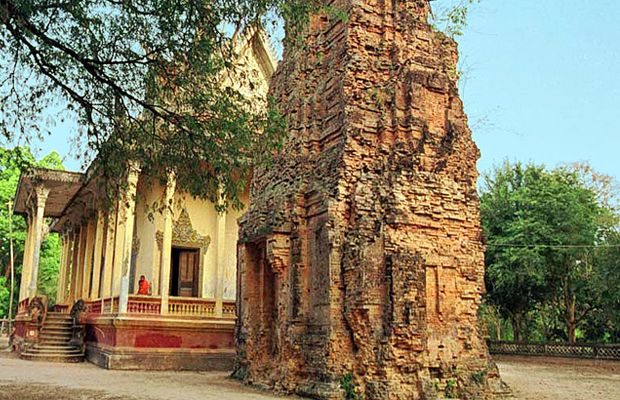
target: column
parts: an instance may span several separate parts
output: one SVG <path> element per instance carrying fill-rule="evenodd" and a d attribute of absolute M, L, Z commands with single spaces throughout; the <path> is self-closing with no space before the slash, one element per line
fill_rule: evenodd
<path fill-rule="evenodd" d="M 71 278 L 69 288 L 69 294 L 68 298 L 70 307 L 73 304 L 76 298 L 77 280 L 77 275 L 79 256 L 80 248 L 81 228 L 77 227 L 73 234 L 72 239 L 73 246 L 70 254 L 71 260 Z"/>
<path fill-rule="evenodd" d="M 66 235 L 67 246 L 66 253 L 66 260 L 65 262 L 66 266 L 63 284 L 63 298 L 64 304 L 69 304 L 69 295 L 71 279 L 71 274 L 72 258 L 74 242 L 73 239 L 73 232 L 69 231 Z"/>
<path fill-rule="evenodd" d="M 105 255 L 102 282 L 102 286 L 101 297 L 111 297 L 112 295 L 114 252 L 115 237 L 117 221 L 118 210 L 113 213 L 109 213 L 107 217 L 106 238 L 104 246 L 105 246 Z"/>
<path fill-rule="evenodd" d="M 104 241 L 105 219 L 103 211 L 99 211 L 97 217 L 97 226 L 95 234 L 95 244 L 93 258 L 93 265 L 92 284 L 90 292 L 88 298 L 95 299 L 99 298 L 99 291 L 101 279 L 101 271 L 102 253 L 105 245 Z"/>
<path fill-rule="evenodd" d="M 121 205 L 124 209 L 123 213 L 125 217 L 123 226 L 122 237 L 122 247 L 121 282 L 121 290 L 119 296 L 119 313 L 126 313 L 127 309 L 129 290 L 129 282 L 131 261 L 133 240 L 133 234 L 135 218 L 135 203 L 137 192 L 137 187 L 140 171 L 140 164 L 135 162 L 130 162 L 127 179 L 128 187 L 123 196 L 124 201 Z"/>
<path fill-rule="evenodd" d="M 161 250 L 160 275 L 161 314 L 168 314 L 169 294 L 171 259 L 172 237 L 172 214 L 174 194 L 176 186 L 176 179 L 174 173 L 170 172 L 168 175 L 164 194 L 163 225 L 163 237 Z"/>
<path fill-rule="evenodd" d="M 58 278 L 58 290 L 62 290 L 62 304 L 69 304 L 69 286 L 71 282 L 71 260 L 73 252 L 73 231 L 69 230 L 65 233 L 65 270 L 62 276 L 62 281 Z"/>
<path fill-rule="evenodd" d="M 216 264 L 214 270 L 215 278 L 214 283 L 215 281 L 215 316 L 221 317 L 223 313 L 223 287 L 222 289 L 223 272 L 226 266 L 225 264 L 226 226 L 226 212 L 222 211 L 217 213 L 217 228 L 215 248 L 216 252 Z"/>
<path fill-rule="evenodd" d="M 83 282 L 80 297 L 84 299 L 90 299 L 91 278 L 92 274 L 93 266 L 93 255 L 95 242 L 95 238 L 97 226 L 97 222 L 95 218 L 90 218 L 87 225 L 87 230 L 85 250 L 85 255 L 83 271 Z"/>
<path fill-rule="evenodd" d="M 76 275 L 75 300 L 83 299 L 83 290 L 85 279 L 85 270 L 84 272 L 85 264 L 86 248 L 88 233 L 88 225 L 89 224 L 85 223 L 81 226 L 80 231 L 78 261 L 75 266 L 74 271 Z"/>
<path fill-rule="evenodd" d="M 45 187 L 35 187 L 36 197 L 36 203 L 37 201 L 35 218 L 33 227 L 34 229 L 34 233 L 32 267 L 32 271 L 30 279 L 30 296 L 35 298 L 37 291 L 37 287 L 38 271 L 40 255 L 44 218 L 45 206 L 50 189 Z"/>
<path fill-rule="evenodd" d="M 33 211 L 29 210 L 26 216 L 26 221 L 27 229 L 25 242 L 24 247 L 24 254 L 22 266 L 22 271 L 21 278 L 20 287 L 19 302 L 29 297 L 29 285 L 31 273 L 31 269 L 33 228 L 33 223 L 32 212 Z"/>
<path fill-rule="evenodd" d="M 66 272 L 67 266 L 67 252 L 68 242 L 67 237 L 65 233 L 60 235 L 61 247 L 61 257 L 59 269 L 58 282 L 56 298 L 56 304 L 63 304 L 64 300 L 64 293 L 63 288 L 67 289 L 62 285 L 65 281 Z"/>
<path fill-rule="evenodd" d="M 126 209 L 123 204 L 125 200 L 121 199 L 117 202 L 116 219 L 113 252 L 113 262 L 111 268 L 112 279 L 111 286 L 111 293 L 112 297 L 120 295 L 121 287 L 122 269 L 121 271 L 123 249 L 125 224 L 126 220 L 126 215 L 125 213 Z"/>

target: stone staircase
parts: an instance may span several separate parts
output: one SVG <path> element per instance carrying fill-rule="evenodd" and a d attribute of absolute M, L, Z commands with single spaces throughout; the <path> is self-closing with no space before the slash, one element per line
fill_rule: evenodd
<path fill-rule="evenodd" d="M 61 362 L 80 362 L 84 360 L 84 354 L 79 347 L 71 344 L 73 321 L 71 315 L 49 312 L 41 329 L 38 343 L 21 354 L 20 357 L 27 360 Z"/>

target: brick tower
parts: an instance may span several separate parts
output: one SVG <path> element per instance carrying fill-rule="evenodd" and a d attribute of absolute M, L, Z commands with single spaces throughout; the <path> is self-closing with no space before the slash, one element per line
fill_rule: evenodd
<path fill-rule="evenodd" d="M 479 151 L 472 140 L 456 85 L 457 48 L 453 40 L 433 31 L 427 22 L 429 7 L 426 0 L 342 0 L 324 2 L 329 6 L 310 18 L 303 47 L 288 47 L 271 84 L 271 94 L 277 101 L 290 126 L 285 145 L 270 168 L 256 173 L 252 186 L 250 209 L 241 220 L 238 265 L 237 376 L 256 384 L 318 398 L 351 398 L 353 391 L 367 399 L 428 399 L 437 398 L 492 399 L 503 389 L 495 366 L 491 363 L 479 327 L 477 315 L 483 289 L 484 259 L 476 185 Z"/>

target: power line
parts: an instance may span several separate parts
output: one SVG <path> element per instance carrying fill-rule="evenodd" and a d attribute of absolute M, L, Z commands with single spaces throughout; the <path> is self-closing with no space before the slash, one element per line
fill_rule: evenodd
<path fill-rule="evenodd" d="M 531 247 L 559 248 L 620 248 L 620 244 L 610 245 L 560 245 L 538 244 L 510 244 L 490 243 L 485 244 L 491 247 L 516 247 L 520 248 Z"/>

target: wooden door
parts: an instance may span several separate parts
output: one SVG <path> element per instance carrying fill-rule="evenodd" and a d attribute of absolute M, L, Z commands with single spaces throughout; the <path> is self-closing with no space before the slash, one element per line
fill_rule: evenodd
<path fill-rule="evenodd" d="M 181 250 L 179 253 L 179 264 L 178 292 L 180 297 L 196 297 L 198 294 L 198 254 L 197 250 Z"/>

